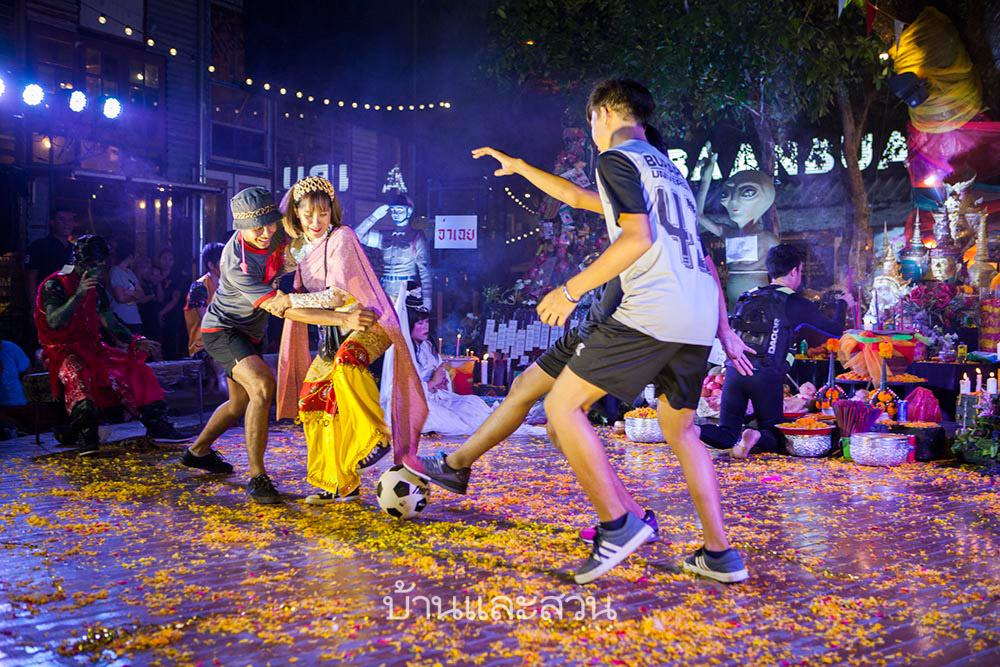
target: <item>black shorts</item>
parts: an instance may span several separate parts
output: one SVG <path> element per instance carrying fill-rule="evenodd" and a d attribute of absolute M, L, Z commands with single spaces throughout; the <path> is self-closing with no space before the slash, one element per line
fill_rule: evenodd
<path fill-rule="evenodd" d="M 209 332 L 203 330 L 202 337 L 204 347 L 214 360 L 222 366 L 227 376 L 231 378 L 233 369 L 238 362 L 245 358 L 252 356 L 262 356 L 263 348 L 262 341 L 253 342 L 246 334 L 234 329 L 220 329 L 222 330 Z"/>
<path fill-rule="evenodd" d="M 703 380 L 707 372 L 710 346 L 660 341 L 624 325 L 611 317 L 606 322 L 598 325 L 576 347 L 567 365 L 577 376 L 624 401 L 631 401 L 643 392 L 646 385 L 653 384 L 657 395 L 666 397 L 673 409 L 697 409 Z"/>
<path fill-rule="evenodd" d="M 573 355 L 578 344 L 584 339 L 578 326 L 570 329 L 551 346 L 535 362 L 541 369 L 553 378 L 558 377 Z"/>

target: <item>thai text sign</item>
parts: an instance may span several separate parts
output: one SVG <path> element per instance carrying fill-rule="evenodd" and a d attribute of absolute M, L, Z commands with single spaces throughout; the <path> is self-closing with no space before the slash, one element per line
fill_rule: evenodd
<path fill-rule="evenodd" d="M 434 249 L 477 249 L 478 219 L 476 215 L 440 215 L 435 217 Z"/>

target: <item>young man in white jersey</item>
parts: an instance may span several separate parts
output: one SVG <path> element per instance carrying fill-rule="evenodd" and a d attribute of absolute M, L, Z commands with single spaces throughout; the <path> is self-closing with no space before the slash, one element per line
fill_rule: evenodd
<path fill-rule="evenodd" d="M 555 381 L 545 401 L 550 437 L 565 455 L 600 517 L 591 555 L 573 575 L 578 584 L 590 582 L 614 567 L 652 536 L 652 528 L 641 519 L 641 510 L 610 466 L 603 444 L 585 416 L 590 405 L 607 393 L 625 397 L 636 396 L 650 382 L 657 388 L 659 425 L 680 462 L 704 530 L 704 546 L 684 561 L 684 569 L 725 582 L 741 581 L 748 576 L 739 552 L 729 547 L 724 528 L 717 481 L 711 459 L 699 439 L 694 418 L 710 347 L 717 334 L 740 372 L 750 372 L 742 344 L 727 325 L 725 303 L 712 263 L 707 262 L 697 235 L 696 202 L 684 178 L 668 158 L 647 140 L 647 123 L 655 108 L 650 92 L 634 81 L 606 80 L 593 87 L 586 107 L 594 141 L 601 153 L 596 167 L 599 195 L 487 147 L 473 151 L 474 158 L 489 155 L 501 163 L 495 175 L 520 174 L 544 192 L 575 207 L 604 213 L 612 244 L 589 267 L 546 295 L 537 308 L 543 323 L 562 327 L 582 294 L 620 276 L 623 294 L 621 303 L 609 319 L 593 328 Z"/>

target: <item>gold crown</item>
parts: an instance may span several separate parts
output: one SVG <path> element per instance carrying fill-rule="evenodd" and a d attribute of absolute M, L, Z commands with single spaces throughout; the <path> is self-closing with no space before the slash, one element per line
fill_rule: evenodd
<path fill-rule="evenodd" d="M 336 193 L 333 184 L 325 178 L 314 176 L 302 179 L 295 184 L 292 189 L 292 198 L 297 205 L 305 195 L 314 192 L 325 192 L 332 200 L 336 200 Z"/>

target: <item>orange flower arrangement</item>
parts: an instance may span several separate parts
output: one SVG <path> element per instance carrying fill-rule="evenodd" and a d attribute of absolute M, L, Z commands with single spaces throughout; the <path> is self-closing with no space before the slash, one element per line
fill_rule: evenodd
<path fill-rule="evenodd" d="M 887 359 L 892 358 L 894 352 L 894 348 L 892 342 L 880 342 L 878 349 L 880 358 Z"/>
<path fill-rule="evenodd" d="M 840 345 L 840 338 L 828 338 L 825 344 L 827 350 L 832 353 L 838 353 Z"/>

